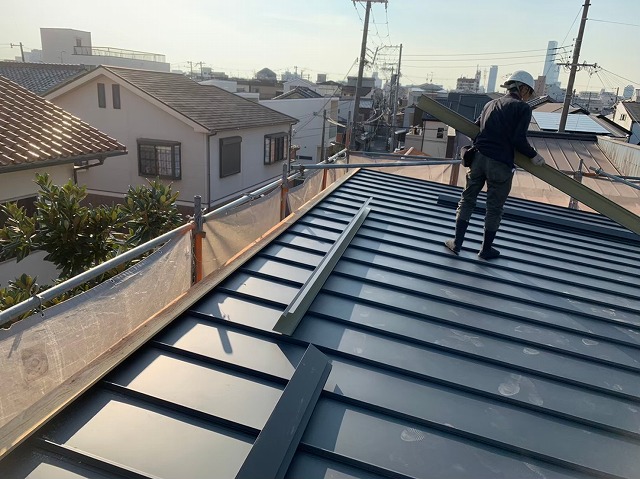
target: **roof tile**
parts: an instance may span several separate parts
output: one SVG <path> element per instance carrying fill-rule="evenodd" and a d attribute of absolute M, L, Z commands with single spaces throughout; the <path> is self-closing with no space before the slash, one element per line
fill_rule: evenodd
<path fill-rule="evenodd" d="M 101 132 L 23 87 L 5 78 L 0 75 L 0 172 L 8 168 L 25 167 L 29 164 L 37 166 L 51 162 L 65 160 L 72 162 L 79 156 L 95 154 L 122 154 L 126 152 L 126 146 Z"/>
<path fill-rule="evenodd" d="M 212 131 L 218 131 L 250 128 L 285 123 L 294 123 L 298 120 L 212 85 L 201 85 L 181 74 L 110 67 L 102 67 L 160 101 L 195 122 Z"/>

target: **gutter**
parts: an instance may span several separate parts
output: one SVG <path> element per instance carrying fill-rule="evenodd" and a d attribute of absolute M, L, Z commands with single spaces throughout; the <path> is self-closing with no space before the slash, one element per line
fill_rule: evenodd
<path fill-rule="evenodd" d="M 2 173 L 27 170 L 32 169 L 46 168 L 52 166 L 73 163 L 80 161 L 95 159 L 101 159 L 103 160 L 108 157 L 119 156 L 128 154 L 128 150 L 115 150 L 103 153 L 94 153 L 72 157 L 60 158 L 53 160 L 44 160 L 7 166 L 0 166 L 0 174 Z"/>

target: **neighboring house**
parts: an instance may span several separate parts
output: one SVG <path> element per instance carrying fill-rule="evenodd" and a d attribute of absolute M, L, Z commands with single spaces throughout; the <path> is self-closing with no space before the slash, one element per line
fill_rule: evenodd
<path fill-rule="evenodd" d="M 360 170 L 275 229 L 272 235 L 218 275 L 206 279 L 161 314 L 169 324 L 158 333 L 125 338 L 142 346 L 112 368 L 93 369 L 91 386 L 41 427 L 0 462 L 4 477 L 15 479 L 60 478 L 305 478 L 554 479 L 637 478 L 640 467 L 640 273 L 640 238 L 604 217 L 510 198 L 496 242 L 502 257 L 488 263 L 477 258 L 482 239 L 485 194 L 481 194 L 460 256 L 448 254 L 442 242 L 452 234 L 460 188 L 374 171 Z M 29 381 L 37 381 L 56 352 L 34 347 L 22 354 Z M 143 329 L 158 331 L 157 320 L 151 319 Z"/>
<path fill-rule="evenodd" d="M 0 172 L 2 184 L 0 191 L 0 202 L 18 201 L 27 206 L 35 199 L 37 188 L 34 182 L 35 172 L 48 173 L 55 184 L 65 183 L 76 176 L 76 172 L 80 170 L 108 169 L 110 165 L 103 165 L 106 158 L 127 154 L 126 146 L 69 113 L 63 109 L 0 75 Z M 113 163 L 124 163 L 126 158 L 119 158 Z"/>
<path fill-rule="evenodd" d="M 292 136 L 292 144 L 300 146 L 297 152 L 297 160 L 316 163 L 322 161 L 321 154 L 323 143 L 325 147 L 325 155 L 329 150 L 330 144 L 336 140 L 336 125 L 327 121 L 324 126 L 324 142 L 322 137 L 323 129 L 323 115 L 325 111 L 327 120 L 338 120 L 338 98 L 325 98 L 314 92 L 299 87 L 271 100 L 262 100 L 260 104 L 290 116 L 298 119 L 298 123 L 294 126 Z M 308 94 L 312 93 L 316 97 L 297 97 L 300 90 Z"/>
<path fill-rule="evenodd" d="M 323 82 L 318 82 L 316 85 L 316 91 L 326 97 L 340 97 L 342 94 L 342 84 L 334 81 L 325 81 Z"/>
<path fill-rule="evenodd" d="M 31 63 L 0 61 L 0 75 L 14 82 L 32 92 L 41 96 L 45 96 L 47 92 L 66 82 L 88 71 L 94 67 L 83 65 Z"/>
<path fill-rule="evenodd" d="M 256 79 L 261 80 L 265 80 L 276 81 L 277 77 L 276 73 L 271 70 L 267 68 L 263 68 L 263 69 L 257 72 L 256 75 Z"/>
<path fill-rule="evenodd" d="M 283 93 L 283 86 L 282 82 L 271 80 L 248 79 L 235 78 L 231 79 L 237 83 L 237 92 L 242 93 L 259 93 L 259 99 L 262 100 L 271 99 L 278 95 Z"/>
<path fill-rule="evenodd" d="M 126 147 L 122 144 L 59 107 L 0 75 L 0 185 L 0 203 L 16 202 L 31 215 L 38 188 L 34 181 L 36 173 L 48 173 L 54 184 L 61 185 L 76 177 L 77 171 L 87 169 L 107 170 L 111 165 L 102 163 L 108 158 L 126 154 Z M 41 261 L 44 254 L 36 253 L 36 259 L 29 257 L 16 266 L 13 260 L 0 263 L 0 284 L 4 285 L 22 273 L 38 276 L 41 282 L 47 283 L 56 278 L 57 274 L 52 264 Z M 108 161 L 115 164 L 125 162 L 125 157 Z"/>
<path fill-rule="evenodd" d="M 631 132 L 629 139 L 629 143 L 640 145 L 640 102 L 636 101 L 622 101 L 617 104 L 615 109 L 613 121 Z"/>
<path fill-rule="evenodd" d="M 295 88 L 300 87 L 305 87 L 311 90 L 316 91 L 317 85 L 310 81 L 298 77 L 283 83 L 284 93 L 285 93 Z"/>
<path fill-rule="evenodd" d="M 227 201 L 268 181 L 282 173 L 282 162 L 288 158 L 289 129 L 297 120 L 214 86 L 201 85 L 179 74 L 101 66 L 50 93 L 49 99 L 125 142 L 129 150 L 126 160 L 98 173 L 89 169 L 79 180 L 88 186 L 91 192 L 106 201 L 119 197 L 132 185 L 146 184 L 146 179 L 158 177 L 174 184 L 174 189 L 180 192 L 178 204 L 184 207 L 192 207 L 195 195 L 201 196 L 204 205 L 212 206 Z"/>
<path fill-rule="evenodd" d="M 298 86 L 289 90 L 284 93 L 273 98 L 273 100 L 290 99 L 320 98 L 323 98 L 323 96 L 314 90 L 304 86 Z"/>

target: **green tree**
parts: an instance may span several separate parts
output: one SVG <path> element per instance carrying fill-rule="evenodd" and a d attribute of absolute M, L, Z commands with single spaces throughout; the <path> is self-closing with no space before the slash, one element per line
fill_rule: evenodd
<path fill-rule="evenodd" d="M 15 258 L 20 261 L 34 251 L 41 250 L 47 253 L 45 259 L 54 263 L 61 271 L 59 281 L 70 278 L 107 260 L 126 250 L 148 241 L 179 226 L 185 220 L 176 207 L 178 192 L 173 193 L 171 185 L 165 185 L 158 180 L 148 181 L 148 186 L 130 187 L 124 198 L 124 205 L 102 205 L 95 207 L 83 204 L 87 196 L 86 187 L 76 185 L 71 181 L 62 186 L 54 185 L 47 174 L 37 174 L 35 182 L 40 188 L 37 199 L 34 204 L 36 210 L 34 216 L 28 216 L 23 208 L 14 203 L 0 205 L 0 213 L 6 217 L 5 225 L 0 229 L 0 260 Z M 39 289 L 46 289 L 35 284 L 35 279 L 23 274 L 0 291 L 0 310 L 27 299 Z M 92 283 L 95 284 L 125 269 L 124 264 Z M 80 289 L 87 289 L 88 284 Z"/>

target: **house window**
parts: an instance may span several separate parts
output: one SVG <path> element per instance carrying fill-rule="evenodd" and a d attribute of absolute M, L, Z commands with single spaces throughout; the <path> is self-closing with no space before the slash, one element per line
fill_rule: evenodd
<path fill-rule="evenodd" d="M 139 175 L 177 179 L 181 179 L 181 144 L 178 142 L 142 139 L 138 141 L 138 157 Z"/>
<path fill-rule="evenodd" d="M 239 135 L 234 137 L 222 138 L 220 140 L 220 176 L 221 178 L 240 173 L 241 169 L 241 145 L 242 139 Z"/>
<path fill-rule="evenodd" d="M 437 128 L 437 138 L 444 138 L 444 128 Z"/>
<path fill-rule="evenodd" d="M 120 93 L 120 89 L 119 84 L 112 84 L 112 90 L 113 108 L 116 109 L 121 109 Z"/>
<path fill-rule="evenodd" d="M 99 108 L 106 108 L 106 95 L 105 84 L 103 83 L 99 83 L 97 84 L 98 94 L 98 102 Z"/>
<path fill-rule="evenodd" d="M 618 118 L 622 121 L 626 120 L 627 115 L 625 114 L 620 114 L 620 118 Z"/>
<path fill-rule="evenodd" d="M 281 161 L 286 160 L 289 147 L 289 142 L 288 133 L 281 132 L 283 133 L 269 134 L 264 137 L 264 142 L 265 146 L 264 153 L 264 164 L 272 164 Z"/>

